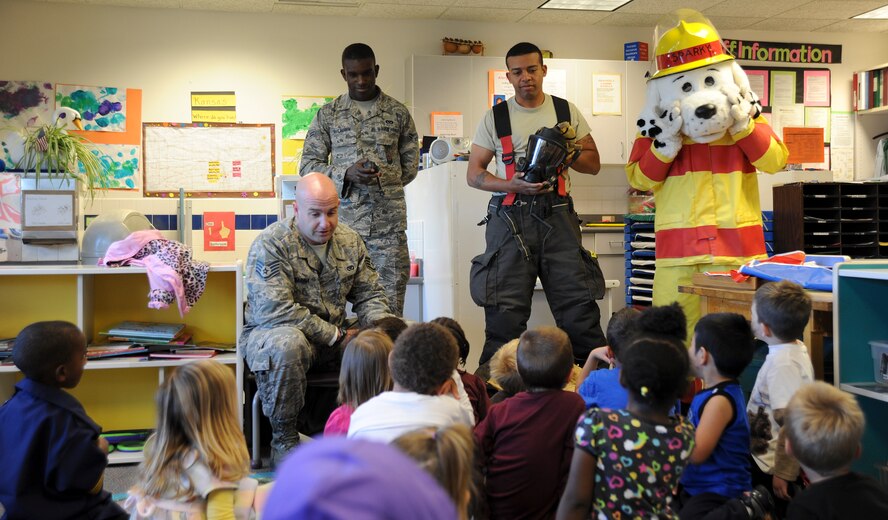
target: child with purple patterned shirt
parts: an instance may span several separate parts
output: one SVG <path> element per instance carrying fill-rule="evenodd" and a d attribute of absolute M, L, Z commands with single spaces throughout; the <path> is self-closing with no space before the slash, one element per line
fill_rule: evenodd
<path fill-rule="evenodd" d="M 675 338 L 661 335 L 649 335 L 636 338 L 621 355 L 623 363 L 620 382 L 629 392 L 629 401 L 626 410 L 590 409 L 581 416 L 576 432 L 576 443 L 567 486 L 558 508 L 557 519 L 586 519 L 594 509 L 596 518 L 677 518 L 670 505 L 676 486 L 694 446 L 694 429 L 685 419 L 668 415 L 675 401 L 685 390 L 689 373 L 689 360 L 683 344 Z"/>

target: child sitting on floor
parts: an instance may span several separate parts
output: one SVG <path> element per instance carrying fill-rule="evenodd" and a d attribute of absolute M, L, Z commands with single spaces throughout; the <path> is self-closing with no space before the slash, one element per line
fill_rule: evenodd
<path fill-rule="evenodd" d="M 621 383 L 630 391 L 626 410 L 603 410 L 596 407 L 586 411 L 581 417 L 576 430 L 576 442 L 567 486 L 558 508 L 557 519 L 588 519 L 593 508 L 598 518 L 611 518 L 618 514 L 624 518 L 674 518 L 670 505 L 676 486 L 694 445 L 694 429 L 686 420 L 669 414 L 677 398 L 684 392 L 688 382 L 689 362 L 683 343 L 671 336 L 643 336 L 634 340 L 622 354 Z"/>
<path fill-rule="evenodd" d="M 523 332 L 519 340 L 517 355 L 518 370 L 527 390 L 491 407 L 487 417 L 475 427 L 475 438 L 481 453 L 481 464 L 486 468 L 486 489 L 487 501 L 492 518 L 525 519 L 550 517 L 554 514 L 565 483 L 573 449 L 572 438 L 577 419 L 584 409 L 582 400 L 576 393 L 562 390 L 573 368 L 573 356 L 569 338 L 565 332 L 555 327 L 541 327 Z"/>
<path fill-rule="evenodd" d="M 200 360 L 180 366 L 163 382 L 156 395 L 158 426 L 145 445 L 145 460 L 140 464 L 138 481 L 130 491 L 125 506 L 132 514 L 132 519 L 176 519 L 182 517 L 193 518 L 236 518 L 240 520 L 254 517 L 253 504 L 256 497 L 257 481 L 248 477 L 250 464 L 245 440 L 238 421 L 238 400 L 234 375 L 230 368 L 213 360 Z"/>
<path fill-rule="evenodd" d="M 888 492 L 875 480 L 867 476 L 851 471 L 852 462 L 860 456 L 860 443 L 864 429 L 864 414 L 854 397 L 822 381 L 799 388 L 788 403 L 785 421 L 787 452 L 796 457 L 810 481 L 810 485 L 790 502 L 787 520 L 819 520 L 888 519 Z"/>
<path fill-rule="evenodd" d="M 458 367 L 457 372 L 473 409 L 475 424 L 484 418 L 490 405 L 490 399 L 487 392 L 486 384 L 481 378 Z M 459 366 L 464 367 L 470 351 L 470 345 L 462 328 L 456 321 L 448 317 L 440 317 L 430 321 L 444 327 L 452 333 L 459 349 Z"/>
<path fill-rule="evenodd" d="M 634 323 L 641 312 L 633 307 L 626 307 L 615 313 L 609 321 L 606 334 L 608 346 L 592 349 L 583 368 L 581 379 L 582 383 L 577 387 L 577 393 L 583 398 L 586 408 L 596 407 L 603 408 L 624 408 L 628 399 L 628 395 L 623 387 L 619 383 L 621 362 L 620 357 L 621 348 L 626 347 L 636 332 Z M 613 364 L 613 368 L 608 370 L 595 370 L 597 363 L 604 360 Z"/>
<path fill-rule="evenodd" d="M 793 394 L 801 387 L 814 381 L 813 366 L 804 343 L 800 340 L 810 316 L 812 305 L 811 299 L 800 285 L 789 281 L 767 283 L 757 289 L 752 302 L 752 329 L 757 337 L 768 344 L 768 354 L 757 375 L 746 409 L 749 419 L 751 433 L 752 473 L 753 485 L 762 485 L 773 492 L 778 516 L 783 517 L 795 482 L 799 474 L 798 462 L 785 452 L 782 425 L 786 407 Z"/>
<path fill-rule="evenodd" d="M 495 353 L 490 362 L 490 374 L 491 380 L 487 383 L 495 392 L 490 400 L 492 405 L 503 401 L 526 389 L 518 371 L 516 357 L 519 340 L 517 338 L 506 343 Z"/>
<path fill-rule="evenodd" d="M 126 514 L 103 488 L 104 471 L 107 465 L 108 442 L 100 436 L 101 428 L 89 418 L 79 401 L 64 390 L 76 387 L 81 379 L 86 363 L 86 338 L 74 324 L 62 321 L 45 321 L 28 325 L 16 337 L 13 347 L 13 362 L 25 377 L 15 385 L 16 392 L 0 409 L 0 516 L 9 520 L 34 519 L 88 518 L 101 520 L 127 518 Z"/>
<path fill-rule="evenodd" d="M 475 466 L 475 446 L 471 430 L 466 424 L 455 424 L 441 429 L 426 428 L 405 433 L 394 440 L 392 444 L 416 461 L 420 466 L 435 478 L 453 500 L 457 508 L 460 520 L 469 518 L 468 510 L 470 501 L 474 493 L 473 473 Z"/>
<path fill-rule="evenodd" d="M 390 442 L 403 433 L 425 427 L 444 427 L 456 423 L 473 424 L 472 410 L 463 410 L 457 397 L 456 385 L 451 378 L 458 362 L 458 350 L 453 335 L 440 325 L 429 323 L 419 323 L 411 326 L 400 335 L 395 343 L 389 359 L 389 367 L 394 384 L 393 390 L 381 393 L 358 407 L 352 415 L 347 437 Z"/>
<path fill-rule="evenodd" d="M 760 519 L 773 510 L 773 501 L 767 489 L 760 487 L 753 491 L 749 466 L 750 436 L 749 424 L 744 409 L 745 399 L 738 378 L 752 360 L 754 349 L 754 339 L 748 322 L 742 315 L 731 313 L 706 314 L 696 325 L 689 354 L 694 372 L 704 381 L 705 389 L 696 394 L 690 405 L 689 420 L 695 427 L 695 445 L 690 461 L 681 478 L 682 486 L 680 520 L 741 520 Z"/>
<path fill-rule="evenodd" d="M 333 411 L 327 421 L 324 431 L 325 436 L 347 434 L 351 416 L 357 407 L 384 391 L 391 390 L 392 382 L 388 367 L 388 358 L 393 346 L 391 339 L 384 332 L 374 329 L 362 331 L 348 343 L 343 354 L 339 378 L 339 392 L 338 399 L 340 406 Z"/>

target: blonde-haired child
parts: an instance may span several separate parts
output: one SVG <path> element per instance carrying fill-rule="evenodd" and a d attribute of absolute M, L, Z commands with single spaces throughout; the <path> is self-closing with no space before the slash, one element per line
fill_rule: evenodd
<path fill-rule="evenodd" d="M 140 465 L 137 483 L 130 491 L 125 506 L 133 519 L 181 519 L 251 518 L 257 482 L 249 477 L 249 458 L 244 437 L 239 426 L 235 378 L 231 369 L 213 360 L 202 360 L 179 366 L 161 386 L 156 395 L 158 422 L 156 431 L 146 443 L 144 460 Z"/>
<path fill-rule="evenodd" d="M 371 329 L 360 332 L 346 347 L 342 359 L 339 378 L 339 390 L 338 399 L 340 406 L 333 411 L 327 421 L 324 430 L 324 436 L 347 435 L 352 413 L 360 405 L 379 394 L 392 388 L 392 381 L 388 365 L 388 357 L 392 350 L 393 342 L 387 334 L 381 330 Z"/>
<path fill-rule="evenodd" d="M 468 518 L 468 510 L 471 499 L 476 491 L 473 477 L 475 466 L 475 446 L 470 427 L 463 424 L 455 424 L 441 429 L 425 428 L 406 433 L 396 439 L 391 443 L 417 462 L 419 466 L 432 475 L 445 490 L 456 505 L 461 520 Z"/>
<path fill-rule="evenodd" d="M 517 351 L 519 339 L 515 338 L 502 346 L 494 355 L 490 361 L 490 373 L 491 383 L 495 383 L 498 391 L 491 399 L 491 404 L 496 404 L 526 389 L 523 381 L 518 371 L 517 360 Z"/>
<path fill-rule="evenodd" d="M 823 382 L 815 382 L 798 389 L 788 403 L 785 421 L 787 451 L 799 461 L 811 483 L 806 489 L 794 497 L 789 506 L 787 520 L 852 519 L 861 518 L 888 518 L 888 493 L 874 478 L 851 471 L 852 462 L 859 457 L 865 424 L 864 415 L 854 396 Z"/>

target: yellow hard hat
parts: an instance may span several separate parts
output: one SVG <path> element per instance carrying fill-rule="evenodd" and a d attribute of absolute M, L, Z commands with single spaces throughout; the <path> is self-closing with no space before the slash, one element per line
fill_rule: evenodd
<path fill-rule="evenodd" d="M 655 56 L 656 72 L 650 77 L 652 79 L 694 69 L 728 60 L 734 59 L 724 46 L 717 32 L 708 19 L 699 12 L 689 9 L 679 9 L 658 24 L 654 34 L 656 43 Z"/>

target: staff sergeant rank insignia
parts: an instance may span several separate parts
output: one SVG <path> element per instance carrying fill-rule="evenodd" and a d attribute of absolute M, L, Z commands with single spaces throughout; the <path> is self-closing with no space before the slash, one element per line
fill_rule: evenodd
<path fill-rule="evenodd" d="M 262 261 L 256 261 L 255 272 L 259 277 L 266 281 L 278 275 L 280 271 L 280 262 L 276 260 L 266 263 Z"/>

